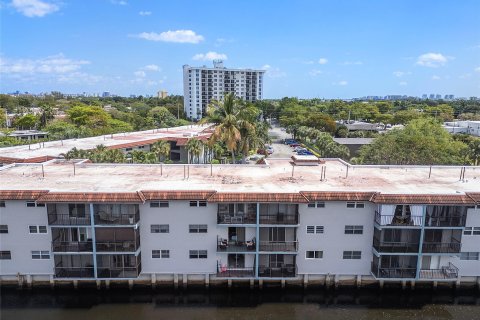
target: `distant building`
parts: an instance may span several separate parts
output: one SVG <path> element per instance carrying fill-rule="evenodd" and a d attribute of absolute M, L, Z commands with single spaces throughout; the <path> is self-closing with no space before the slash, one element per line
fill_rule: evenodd
<path fill-rule="evenodd" d="M 167 97 L 168 96 L 168 92 L 163 90 L 157 92 L 157 96 L 159 99 L 163 99 Z"/>
<path fill-rule="evenodd" d="M 208 104 L 213 100 L 223 100 L 225 94 L 233 93 L 238 97 L 246 101 L 252 102 L 262 99 L 263 89 L 263 77 L 266 70 L 240 69 L 229 69 L 224 67 L 222 60 L 214 60 L 214 68 L 210 68 L 206 66 L 198 67 L 192 67 L 188 65 L 183 65 L 184 95 L 184 110 L 187 117 L 193 120 L 199 120 L 205 115 Z"/>
<path fill-rule="evenodd" d="M 14 131 L 7 136 L 12 137 L 19 139 L 20 140 L 35 140 L 47 138 L 48 134 L 48 132 L 44 132 L 36 130 L 17 130 L 19 131 Z"/>
<path fill-rule="evenodd" d="M 438 100 L 442 99 L 442 96 L 440 94 L 436 94 L 435 99 Z"/>
<path fill-rule="evenodd" d="M 106 91 L 102 93 L 102 97 L 107 98 L 105 97 L 110 97 L 111 96 L 110 92 Z"/>
<path fill-rule="evenodd" d="M 454 95 L 452 94 L 448 94 L 444 96 L 444 100 L 453 100 L 454 99 Z"/>
<path fill-rule="evenodd" d="M 434 100 L 435 98 L 435 94 L 430 94 L 429 97 L 429 99 Z"/>
<path fill-rule="evenodd" d="M 423 94 L 422 97 L 422 99 L 426 99 L 424 100 L 428 99 L 428 95 L 427 94 Z"/>
<path fill-rule="evenodd" d="M 467 134 L 480 137 L 480 121 L 455 121 L 451 122 L 445 122 L 443 126 L 444 129 L 453 134 Z"/>

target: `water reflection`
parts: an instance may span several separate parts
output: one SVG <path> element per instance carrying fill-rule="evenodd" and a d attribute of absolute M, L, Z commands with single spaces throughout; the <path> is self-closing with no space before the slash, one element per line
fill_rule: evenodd
<path fill-rule="evenodd" d="M 382 319 L 386 317 L 394 319 L 480 319 L 480 294 L 476 291 L 424 291 L 420 290 L 412 291 L 343 290 L 330 291 L 318 290 L 265 290 L 261 291 L 235 290 L 230 291 L 214 290 L 207 291 L 193 290 L 176 292 L 167 290 L 146 291 L 138 290 L 133 291 L 116 289 L 108 291 L 104 290 L 42 290 L 36 289 L 29 291 L 3 288 L 1 292 L 1 319 L 8 319 L 78 319 L 127 319 L 134 314 L 135 320 L 155 318 L 182 319 L 310 319 L 314 318 L 337 319 Z"/>

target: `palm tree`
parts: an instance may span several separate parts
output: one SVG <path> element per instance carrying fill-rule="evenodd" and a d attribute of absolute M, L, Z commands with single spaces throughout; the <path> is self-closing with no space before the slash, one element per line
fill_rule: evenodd
<path fill-rule="evenodd" d="M 235 152 L 237 148 L 237 143 L 242 139 L 240 128 L 245 128 L 252 124 L 249 121 L 254 115 L 257 110 L 253 105 L 244 106 L 231 92 L 224 97 L 223 102 L 216 101 L 212 101 L 208 108 L 207 117 L 202 118 L 201 123 L 212 123 L 216 125 L 214 133 L 212 136 L 212 142 L 223 141 L 230 152 L 232 156 L 232 163 L 235 163 Z"/>
<path fill-rule="evenodd" d="M 146 154 L 145 152 L 144 163 L 150 164 L 153 164 L 158 162 L 158 157 L 156 153 L 152 152 L 147 152 Z"/>
<path fill-rule="evenodd" d="M 137 150 L 134 150 L 130 152 L 131 158 L 133 163 L 144 163 L 145 159 L 145 152 Z"/>
<path fill-rule="evenodd" d="M 197 163 L 199 163 L 199 156 L 201 153 L 203 149 L 203 144 L 200 140 L 196 139 L 191 139 L 187 141 L 186 148 L 190 156 L 191 161 L 189 161 L 189 163 L 192 162 L 193 163 L 195 158 L 197 159 Z"/>
<path fill-rule="evenodd" d="M 170 144 L 168 141 L 162 140 L 158 140 L 160 141 L 155 142 L 150 150 L 156 154 L 160 162 L 163 162 L 170 154 Z"/>

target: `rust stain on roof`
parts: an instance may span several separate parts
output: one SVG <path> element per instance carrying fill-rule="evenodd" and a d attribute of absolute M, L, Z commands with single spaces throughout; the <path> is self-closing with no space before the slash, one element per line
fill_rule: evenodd
<path fill-rule="evenodd" d="M 221 193 L 217 192 L 207 200 L 210 202 L 273 202 L 296 203 L 308 203 L 307 199 L 300 193 L 239 193 Z"/>
<path fill-rule="evenodd" d="M 34 200 L 49 192 L 46 190 L 0 190 L 0 200 Z"/>
<path fill-rule="evenodd" d="M 172 191 L 164 190 L 166 191 L 156 190 L 143 190 L 140 192 L 146 200 L 206 200 L 213 195 L 217 191 L 209 190 L 190 190 L 176 191 Z"/>
<path fill-rule="evenodd" d="M 314 201 L 370 201 L 375 194 L 375 192 L 321 192 L 303 191 L 299 192 L 304 195 L 308 200 L 309 202 Z"/>
<path fill-rule="evenodd" d="M 374 203 L 385 204 L 420 204 L 443 205 L 451 204 L 454 205 L 462 205 L 475 204 L 475 202 L 470 196 L 461 194 L 455 195 L 449 194 L 451 195 L 440 194 L 436 195 L 432 194 L 377 194 L 373 200 Z"/>
<path fill-rule="evenodd" d="M 113 203 L 117 202 L 126 203 L 142 203 L 143 201 L 142 197 L 140 196 L 138 192 L 111 193 L 99 192 L 88 192 L 84 193 L 78 192 L 49 192 L 39 197 L 37 201 L 43 203 L 51 203 L 74 202 L 106 202 Z"/>

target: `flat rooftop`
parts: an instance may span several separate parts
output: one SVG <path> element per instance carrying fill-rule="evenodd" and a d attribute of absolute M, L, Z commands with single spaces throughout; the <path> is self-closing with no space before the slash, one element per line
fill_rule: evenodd
<path fill-rule="evenodd" d="M 0 190 L 45 190 L 60 192 L 132 192 L 142 190 L 213 190 L 223 192 L 289 193 L 303 191 L 343 191 L 347 192 L 364 191 L 399 194 L 460 194 L 480 191 L 480 167 L 465 167 L 464 179 L 460 180 L 463 167 L 432 167 L 431 172 L 428 166 L 349 166 L 347 175 L 347 164 L 339 160 L 326 160 L 324 164 L 317 166 L 292 166 L 289 159 L 269 159 L 267 165 L 174 165 L 115 164 L 100 164 L 84 163 L 75 165 L 75 175 L 73 162 L 53 160 L 43 165 L 43 175 L 41 164 L 18 164 L 0 168 Z M 325 179 L 321 180 L 323 170 L 325 170 Z"/>
<path fill-rule="evenodd" d="M 204 140 L 208 139 L 212 135 L 208 125 L 201 126 L 195 125 L 184 126 L 123 133 L 105 135 L 85 138 L 51 141 L 43 143 L 33 143 L 29 145 L 25 145 L 12 147 L 0 148 L 0 158 L 25 159 L 30 159 L 44 157 L 56 158 L 75 147 L 78 149 L 93 149 L 98 145 L 102 144 L 110 148 L 121 148 L 129 144 L 143 142 L 148 143 L 152 143 L 157 140 L 162 140 L 185 141 L 193 137 Z"/>

